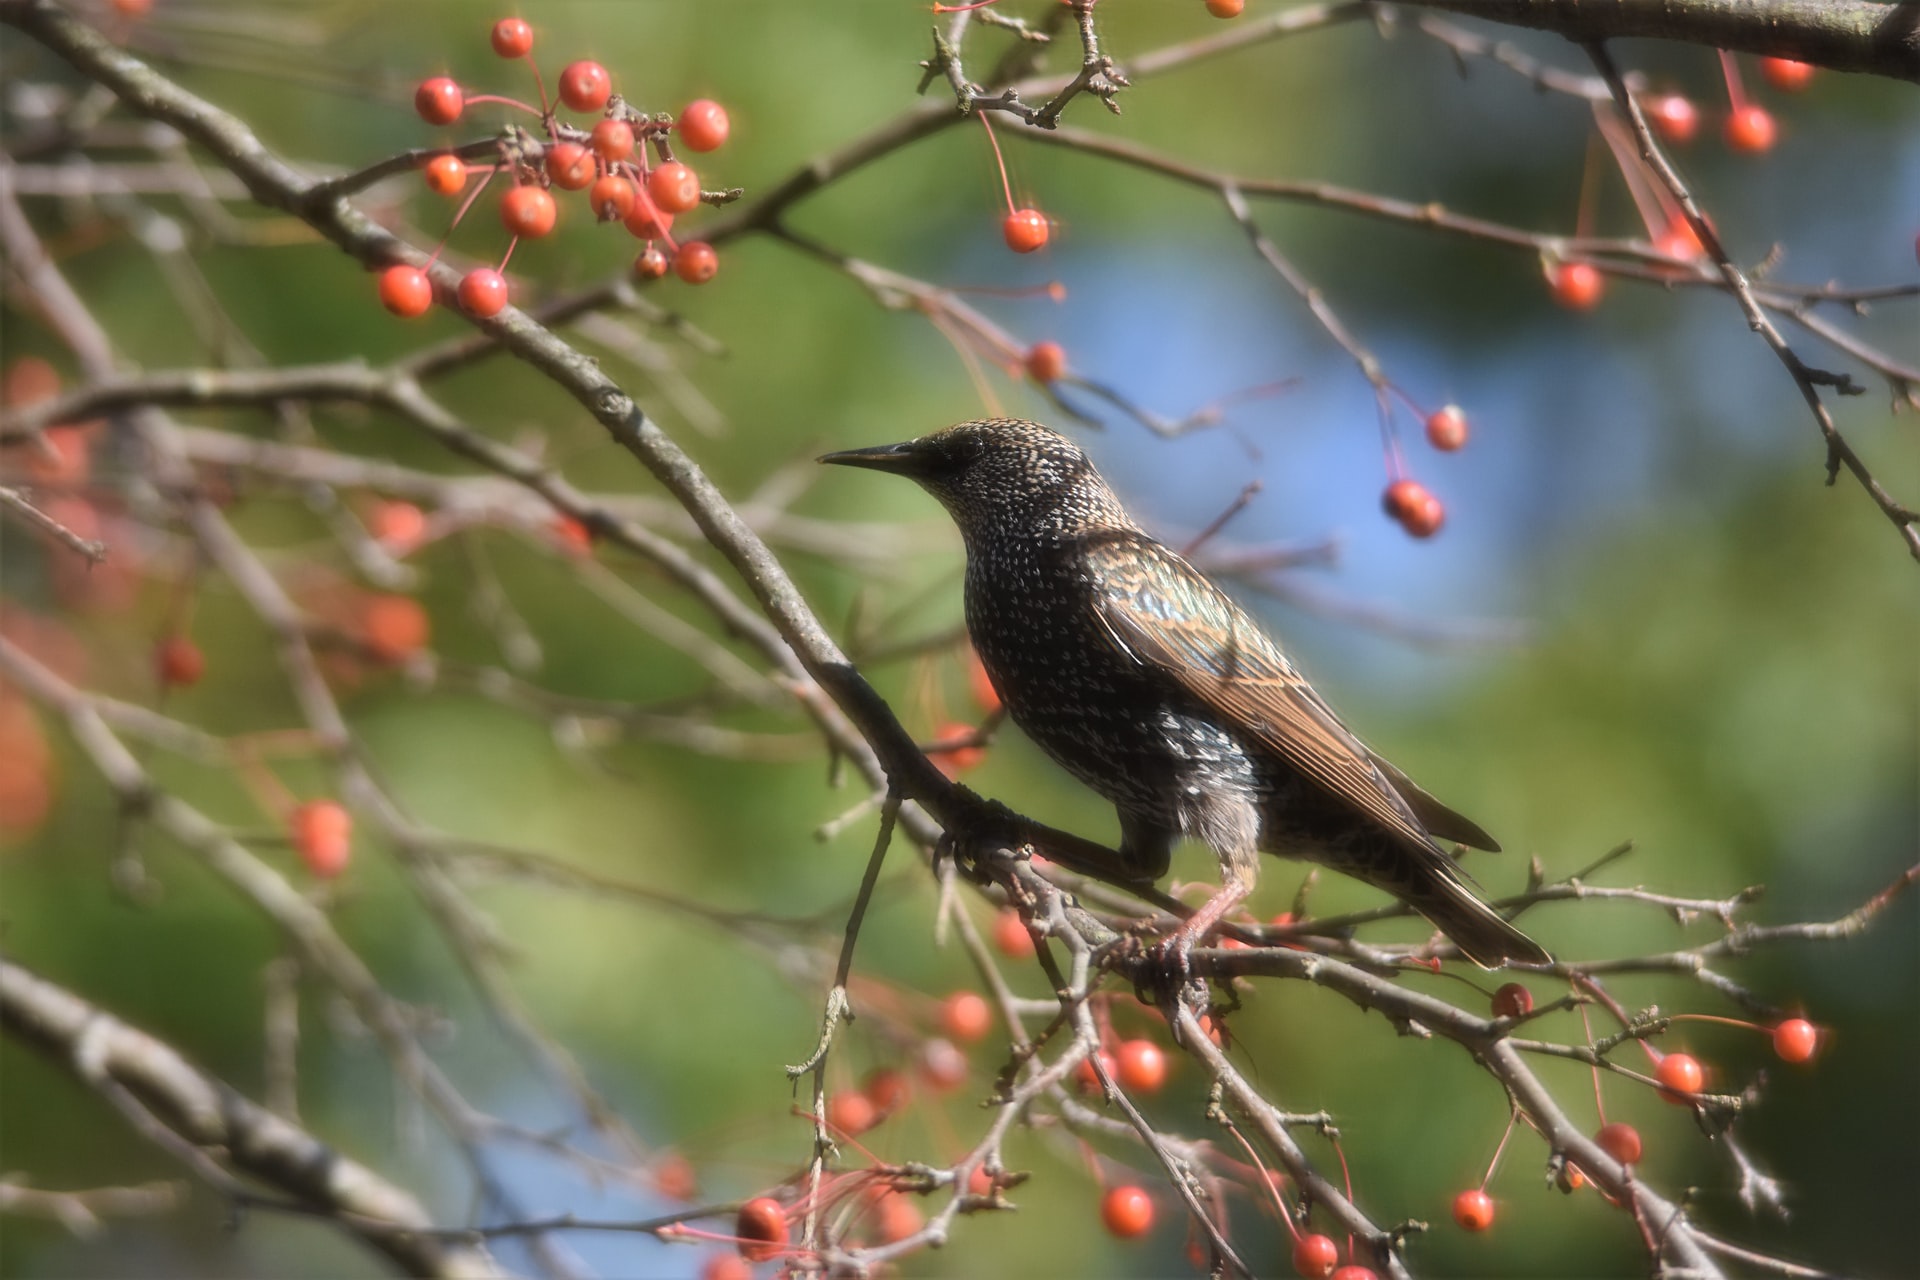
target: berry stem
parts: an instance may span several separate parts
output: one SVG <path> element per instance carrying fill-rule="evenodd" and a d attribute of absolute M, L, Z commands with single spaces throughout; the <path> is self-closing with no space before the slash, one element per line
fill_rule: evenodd
<path fill-rule="evenodd" d="M 1737 112 L 1748 105 L 1737 63 L 1732 53 L 1726 50 L 1720 50 L 1719 55 L 1727 88 L 1731 109 Z"/>
<path fill-rule="evenodd" d="M 1513 1132 L 1520 1113 L 1515 1109 L 1510 1111 L 1509 1119 L 1505 1131 L 1479 1184 L 1479 1189 L 1484 1191 L 1495 1173 Z"/>
<path fill-rule="evenodd" d="M 502 258 L 495 269 L 504 275 L 521 237 L 516 235 L 511 240 Z"/>
<path fill-rule="evenodd" d="M 465 99 L 465 105 L 470 106 L 490 103 L 503 105 L 519 109 L 540 117 L 544 117 L 545 112 L 519 100 L 500 95 L 477 95 Z"/>
<path fill-rule="evenodd" d="M 1010 183 L 1002 152 L 994 130 L 985 112 L 981 112 L 976 114 L 986 132 L 995 155 L 996 161 L 1002 181 L 1007 207 L 1010 214 L 1016 210 L 1015 203 L 1011 194 Z"/>

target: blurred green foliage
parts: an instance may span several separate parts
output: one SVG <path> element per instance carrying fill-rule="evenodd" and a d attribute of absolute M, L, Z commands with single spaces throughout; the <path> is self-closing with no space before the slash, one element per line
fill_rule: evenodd
<path fill-rule="evenodd" d="M 1169 413 L 1223 395 L 1253 360 L 1251 382 L 1306 375 L 1308 391 L 1235 411 L 1228 436 L 1161 442 L 1120 420 L 1087 441 L 1144 510 L 1197 528 L 1254 473 L 1272 487 L 1229 535 L 1280 539 L 1353 531 L 1333 588 L 1423 612 L 1532 619 L 1528 644 L 1435 654 L 1292 611 L 1273 614 L 1350 720 L 1409 771 L 1498 833 L 1512 853 L 1474 864 L 1493 891 L 1517 889 L 1530 855 L 1563 876 L 1627 838 L 1638 848 L 1601 879 L 1714 898 L 1764 882 L 1756 920 L 1830 919 L 1856 906 L 1914 858 L 1918 605 L 1902 547 L 1852 481 L 1821 487 L 1819 441 L 1791 385 L 1724 300 L 1619 286 L 1596 317 L 1552 314 L 1531 259 L 1293 206 L 1262 220 L 1419 397 L 1468 399 L 1480 436 L 1445 468 L 1460 536 L 1409 549 L 1373 512 L 1374 426 L 1365 387 L 1204 195 L 1003 133 L 1015 184 L 1061 221 L 1051 256 L 1011 262 L 997 241 L 998 176 L 971 126 L 894 155 L 801 207 L 794 225 L 840 250 L 939 282 L 1005 286 L 1069 279 L 1067 302 L 981 300 L 1024 340 L 1070 333 L 1073 361 Z M 583 764 L 529 716 L 385 676 L 352 691 L 347 706 L 376 772 L 423 822 L 719 908 L 810 922 L 762 948 L 689 912 L 503 878 L 475 894 L 516 952 L 516 990 L 648 1139 L 687 1151 L 715 1198 L 760 1189 L 802 1159 L 808 1141 L 780 1066 L 812 1044 L 825 978 L 794 943 L 832 947 L 873 835 L 870 818 L 821 843 L 812 832 L 854 802 L 821 755 L 760 764 L 627 744 Z M 1590 128 L 1583 111 L 1483 64 L 1462 81 L 1437 46 L 1358 24 L 1140 83 L 1117 121 L 1082 100 L 1069 119 L 1239 172 L 1321 178 L 1570 232 Z M 1793 1186 L 1794 1222 L 1751 1224 L 1734 1200 L 1735 1171 L 1679 1110 L 1610 1081 L 1607 1108 L 1648 1134 L 1647 1177 L 1694 1189 L 1700 1217 L 1727 1233 L 1839 1271 L 1899 1271 L 1920 1109 L 1910 1082 L 1920 1040 L 1916 902 L 1909 896 L 1856 943 L 1779 948 L 1736 966 L 1743 981 L 1833 1030 L 1813 1069 L 1782 1069 L 1760 1036 L 1697 1023 L 1675 1032 L 1732 1087 L 1769 1077 L 1746 1145 Z M 1496 1088 L 1450 1045 L 1409 1039 L 1321 991 L 1268 984 L 1234 1024 L 1255 1077 L 1286 1107 L 1333 1111 L 1361 1198 L 1382 1222 L 1433 1221 L 1410 1255 L 1421 1274 L 1579 1276 L 1643 1271 L 1638 1232 L 1590 1192 L 1569 1199 L 1543 1186 L 1540 1143 L 1519 1133 L 1492 1185 L 1502 1217 L 1486 1238 L 1455 1231 L 1446 1205 L 1487 1166 L 1507 1114 Z M 164 840 L 126 830 L 81 756 L 58 740 L 61 803 L 44 829 L 0 855 L 4 949 L 260 1093 L 262 969 L 280 945 L 259 918 Z M 615 352 L 605 362 L 735 496 L 822 448 L 899 439 L 983 409 L 963 363 L 919 317 L 883 311 L 846 277 L 774 243 L 733 245 L 714 285 L 652 293 L 727 347 L 717 359 L 661 338 L 729 425 L 705 436 Z M 734 141 L 705 167 L 751 193 L 910 105 L 928 14 L 915 4 L 651 3 L 530 4 L 544 70 L 591 55 L 646 109 L 711 93 L 733 111 Z M 484 48 L 492 10 L 473 5 L 159 3 L 140 46 L 292 156 L 348 167 L 435 137 L 406 110 L 412 81 L 439 70 L 508 93 L 527 86 Z M 1806 98 L 1778 104 L 1791 132 L 1776 157 L 1736 164 L 1703 140 L 1686 161 L 1741 253 L 1784 241 L 1792 277 L 1911 281 L 1920 114 L 1896 86 L 1826 76 Z M 567 1120 L 480 1009 L 383 848 L 364 840 L 335 906 L 341 929 L 397 993 L 451 1020 L 437 1051 L 476 1098 L 534 1125 Z M 233 330 L 270 362 L 392 357 L 461 326 L 442 313 L 409 328 L 378 310 L 369 278 L 327 247 L 298 243 L 195 255 Z M 205 1196 L 190 1213 L 75 1242 L 40 1222 L 0 1220 L 0 1276 L 374 1273 L 376 1262 L 313 1225 L 259 1213 L 235 1235 Z M 1009 1162 L 1035 1171 L 1014 1214 L 964 1220 L 948 1249 L 907 1260 L 910 1275 L 1165 1275 L 1186 1269 L 1174 1202 L 1148 1241 L 1122 1247 L 1097 1230 L 1097 1189 L 1068 1145 L 1021 1136 Z M 548 549 L 486 531 L 473 539 L 546 650 L 541 683 L 572 695 L 660 704 L 699 690 L 702 673 L 613 616 Z M 911 487 L 833 474 L 800 502 L 807 515 L 925 523 L 939 550 L 871 581 L 814 555 L 786 559 L 824 621 L 877 647 L 958 624 L 958 544 Z M 467 1210 L 466 1184 L 350 1022 L 310 988 L 301 1061 L 307 1123 L 352 1154 L 416 1183 L 450 1219 Z M 60 1188 L 178 1175 L 58 1071 L 0 1041 L 3 1165 Z M 131 361 L 150 368 L 230 358 L 191 324 L 151 258 L 125 238 L 60 240 L 67 211 L 41 201 L 34 216 Z M 453 409 L 499 440 L 540 432 L 555 463 L 589 489 L 658 492 L 576 407 L 524 367 L 494 359 L 439 388 Z M 212 579 L 196 604 L 210 677 L 166 710 L 226 734 L 289 727 L 296 715 L 257 623 Z M 956 948 L 929 945 L 937 897 L 923 872 L 897 857 L 860 946 L 859 971 L 913 1015 L 972 975 Z M 1638 904 L 1543 906 L 1529 926 L 1562 956 L 1655 952 L 1715 936 Z M 1010 732 L 970 782 L 1039 817 L 1111 839 L 1112 814 Z M 97 688 L 151 701 L 145 655 L 168 601 L 154 584 L 132 613 L 68 618 Z M 498 661 L 473 605 L 473 551 L 449 542 L 417 556 L 439 652 Z M 619 270 L 633 243 L 570 207 L 554 242 L 521 249 L 514 266 L 556 293 Z M 344 561 L 298 496 L 244 493 L 232 517 L 280 569 Z M 991 1041 L 968 1088 L 872 1135 L 880 1155 L 953 1157 L 978 1133 Z M 1879 387 L 1838 412 L 1893 493 L 1920 495 L 1910 422 L 1888 420 Z M 342 408 L 315 415 L 322 442 L 432 470 L 456 465 L 400 422 Z M 1101 14 L 1120 55 L 1211 32 L 1200 5 L 1107 3 Z M 270 824 L 230 775 L 153 756 L 165 785 L 247 831 Z M 929 691 L 966 706 L 955 662 L 872 667 L 916 732 L 933 728 Z M 697 1253 L 618 1238 L 582 1241 L 587 1259 L 614 1275 L 690 1274 Z M 7 607 L 54 611 L 41 554 L 7 528 Z M 163 896 L 137 908 L 111 893 L 107 868 L 125 838 L 137 839 Z M 1620 980 L 1628 1006 L 1732 1012 L 1689 983 Z M 906 1056 L 880 1017 L 854 1024 L 840 1079 Z M 1189 1067 L 1150 1110 L 1165 1125 L 1204 1134 L 1203 1089 Z M 531 1161 L 515 1175 L 539 1212 L 587 1203 L 577 1180 Z M 1233 1209 L 1256 1268 L 1285 1271 L 1278 1228 L 1242 1202 Z M 1649 49 L 1647 65 L 1712 99 L 1710 53 Z M 5 351 L 59 354 L 20 296 L 7 294 Z M 649 569 L 602 556 L 653 601 L 710 631 L 704 616 Z M 489 257 L 501 239 L 484 208 L 451 238 L 457 252 Z M 1301 871 L 1272 862 L 1257 907 L 1284 910 Z M 447 209 L 403 184 L 394 195 L 429 236 Z M 1591 1114 L 1582 1072 L 1543 1068 L 1575 1115 Z M 1368 890 L 1322 879 L 1316 911 L 1368 904 Z M 1050 414 L 1032 390 L 994 381 L 1005 408 Z M 9 75 L 50 73 L 9 31 Z M 597 1216 L 640 1216 L 658 1203 L 606 1194 Z M 1604 185 L 1599 217 L 1624 231 L 1624 198 Z M 264 418 L 206 414 L 192 420 L 270 433 Z M 317 768 L 282 770 L 303 795 L 325 787 Z M 743 712 L 727 723 L 786 732 L 794 722 Z M 1572 67 L 1576 51 L 1542 38 L 1524 46 Z M 1579 1038 L 1572 1012 L 1541 1033 Z M 1189 851 L 1179 875 L 1213 874 Z"/>

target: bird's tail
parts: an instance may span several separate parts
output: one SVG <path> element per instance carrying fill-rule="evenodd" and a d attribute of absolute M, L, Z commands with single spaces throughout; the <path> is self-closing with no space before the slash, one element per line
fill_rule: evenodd
<path fill-rule="evenodd" d="M 1426 868 L 1420 884 L 1410 892 L 1401 890 L 1406 902 L 1447 935 L 1471 961 L 1484 968 L 1493 968 L 1508 960 L 1544 964 L 1552 962 L 1547 952 L 1475 894 L 1452 863 L 1436 860 L 1437 864 Z"/>

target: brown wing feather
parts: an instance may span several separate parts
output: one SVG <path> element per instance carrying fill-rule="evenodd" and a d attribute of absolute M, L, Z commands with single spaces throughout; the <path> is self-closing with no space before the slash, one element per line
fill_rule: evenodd
<path fill-rule="evenodd" d="M 1166 671 L 1199 700 L 1270 749 L 1305 776 L 1348 803 L 1415 850 L 1429 852 L 1435 844 L 1407 799 L 1398 791 L 1375 756 L 1351 734 L 1256 623 L 1185 560 L 1150 538 L 1130 534 L 1110 537 L 1087 549 L 1096 581 L 1095 609 L 1117 644 L 1140 661 Z"/>

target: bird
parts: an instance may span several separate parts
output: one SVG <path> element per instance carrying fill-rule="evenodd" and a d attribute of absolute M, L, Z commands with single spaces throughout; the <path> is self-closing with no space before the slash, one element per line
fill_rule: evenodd
<path fill-rule="evenodd" d="M 1219 859 L 1222 886 L 1166 940 L 1183 966 L 1194 946 L 1254 890 L 1262 851 L 1321 864 L 1382 889 L 1427 918 L 1473 962 L 1488 969 L 1510 961 L 1549 963 L 1548 953 L 1481 899 L 1439 839 L 1497 852 L 1493 837 L 1428 794 L 1351 732 L 1261 625 L 1197 568 L 1138 524 L 1077 443 L 1044 425 L 1011 417 L 963 422 L 905 442 L 826 454 L 820 462 L 887 472 L 915 480 L 956 522 L 965 545 L 964 612 L 971 641 L 1010 718 L 1052 759 L 1115 806 L 1120 825 L 1119 878 L 1148 883 L 1166 875 L 1173 849 L 1182 837 L 1205 843 Z"/>

